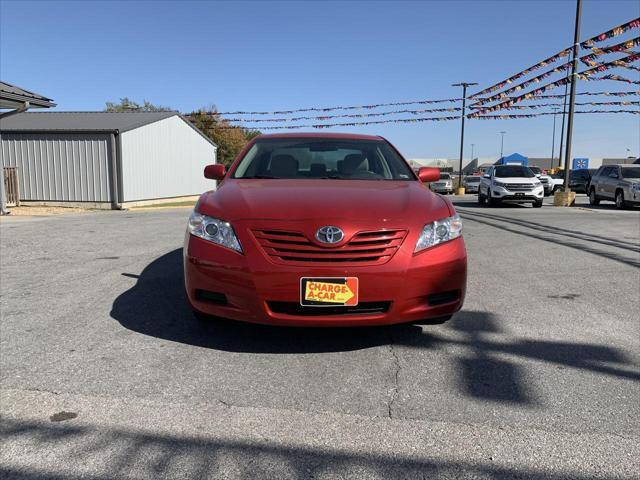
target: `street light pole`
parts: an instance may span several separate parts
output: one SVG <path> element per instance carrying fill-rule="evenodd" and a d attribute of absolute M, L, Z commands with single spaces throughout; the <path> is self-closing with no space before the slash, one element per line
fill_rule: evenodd
<path fill-rule="evenodd" d="M 506 133 L 505 131 L 501 131 L 499 132 L 501 135 L 501 142 L 500 159 L 504 158 L 503 157 L 503 152 L 504 140 L 504 136 Z"/>
<path fill-rule="evenodd" d="M 472 142 L 471 147 L 471 161 L 475 160 L 474 159 L 474 145 Z M 629 151 L 629 149 L 626 150 Z"/>
<path fill-rule="evenodd" d="M 553 124 L 552 143 L 552 147 L 551 158 L 550 169 L 553 169 L 554 160 L 555 148 L 555 144 L 556 122 L 556 118 L 557 112 L 559 109 L 559 107 L 553 107 L 550 109 L 554 110 L 553 117 Z"/>
<path fill-rule="evenodd" d="M 578 56 L 582 0 L 577 0 L 574 39 L 572 58 L 571 81 L 569 103 L 569 111 L 567 123 L 567 135 L 565 159 L 564 180 L 564 193 L 570 193 L 569 182 L 569 175 L 571 154 L 573 122 L 577 76 L 576 72 L 578 67 Z M 567 200 L 566 204 L 569 205 L 571 202 Z"/>
<path fill-rule="evenodd" d="M 477 83 L 461 82 L 462 83 L 452 84 L 452 86 L 462 86 L 463 90 L 462 104 L 461 121 L 461 137 L 460 144 L 459 167 L 459 173 L 458 194 L 461 194 L 462 182 L 462 164 L 463 160 L 464 140 L 465 108 L 466 110 L 466 91 L 469 86 L 477 85 Z"/>

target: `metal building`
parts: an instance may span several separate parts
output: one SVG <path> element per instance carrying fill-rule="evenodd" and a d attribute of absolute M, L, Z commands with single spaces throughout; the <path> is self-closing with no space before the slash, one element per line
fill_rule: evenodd
<path fill-rule="evenodd" d="M 203 178 L 203 166 L 216 162 L 216 145 L 177 112 L 39 112 L 17 114 L 0 121 L 0 152 L 3 167 L 18 167 L 20 198 L 22 202 L 41 202 L 49 204 L 71 204 L 80 203 L 97 207 L 117 208 L 137 203 L 197 195 L 212 187 L 212 182 Z"/>

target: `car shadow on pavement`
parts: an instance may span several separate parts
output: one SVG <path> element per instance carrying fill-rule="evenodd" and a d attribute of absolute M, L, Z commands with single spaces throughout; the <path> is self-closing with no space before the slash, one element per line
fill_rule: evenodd
<path fill-rule="evenodd" d="M 3 417 L 0 421 L 0 432 L 5 444 L 10 446 L 23 445 L 22 454 L 12 456 L 13 462 L 0 465 L 0 477 L 13 480 L 76 480 L 85 479 L 100 480 L 130 478 L 155 480 L 178 477 L 200 479 L 229 478 L 258 479 L 270 478 L 297 480 L 311 478 L 425 479 L 478 478 L 497 480 L 517 479 L 538 480 L 556 480 L 565 479 L 584 480 L 594 477 L 569 466 L 562 469 L 542 464 L 532 467 L 533 462 L 496 461 L 487 453 L 487 460 L 465 459 L 462 454 L 444 458 L 432 458 L 428 455 L 412 455 L 393 453 L 386 449 L 361 448 L 359 452 L 353 448 L 337 448 L 318 440 L 313 446 L 291 445 L 275 439 L 245 440 L 208 435 L 168 434 L 82 423 L 51 424 L 39 421 Z M 41 452 L 38 462 L 29 461 L 29 452 Z M 262 428 L 255 427 L 257 437 Z M 417 443 L 425 441 L 421 435 Z M 520 459 L 525 455 L 519 451 Z"/>
<path fill-rule="evenodd" d="M 176 249 L 151 262 L 141 273 L 134 286 L 116 298 L 112 306 L 111 316 L 127 329 L 149 336 L 210 349 L 240 353 L 298 354 L 351 351 L 380 346 L 389 346 L 401 348 L 441 350 L 452 357 L 452 362 L 456 363 L 460 387 L 467 395 L 491 401 L 524 404 L 538 403 L 522 363 L 530 359 L 627 379 L 640 380 L 640 374 L 627 367 L 631 365 L 624 354 L 615 348 L 600 345 L 524 339 L 500 338 L 501 333 L 506 335 L 498 316 L 490 312 L 461 311 L 444 326 L 399 325 L 382 327 L 336 328 L 317 329 L 268 326 L 237 322 L 214 320 L 205 324 L 194 318 L 186 301 L 183 285 L 182 249 Z M 455 354 L 451 354 L 451 347 L 455 347 Z"/>

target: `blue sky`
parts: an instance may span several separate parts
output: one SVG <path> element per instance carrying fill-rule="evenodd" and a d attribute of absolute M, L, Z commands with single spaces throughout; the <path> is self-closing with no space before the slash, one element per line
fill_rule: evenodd
<path fill-rule="evenodd" d="M 186 112 L 211 103 L 224 110 L 273 110 L 312 106 L 367 104 L 420 99 L 453 98 L 461 93 L 449 84 L 468 80 L 487 87 L 572 44 L 575 1 L 520 1 L 306 2 L 110 1 L 0 1 L 0 78 L 55 99 L 59 110 L 102 110 L 106 101 L 125 96 L 140 101 L 145 99 Z M 499 155 L 501 130 L 505 130 L 505 153 L 516 151 L 529 156 L 549 156 L 551 152 L 552 117 L 519 120 L 467 122 L 465 156 L 469 156 L 471 142 L 481 158 Z M 633 155 L 640 155 L 640 116 L 624 115 L 576 115 L 573 156 L 596 157 L 626 156 L 628 147 Z M 459 149 L 459 122 L 396 124 L 342 128 L 333 130 L 380 134 L 392 141 L 408 157 L 456 157 Z M 640 1 L 587 0 L 583 6 L 582 39 L 592 36 L 640 15 Z M 582 82 L 578 91 L 616 91 L 640 89 L 620 82 Z M 638 72 L 623 70 L 611 72 L 638 79 Z"/>

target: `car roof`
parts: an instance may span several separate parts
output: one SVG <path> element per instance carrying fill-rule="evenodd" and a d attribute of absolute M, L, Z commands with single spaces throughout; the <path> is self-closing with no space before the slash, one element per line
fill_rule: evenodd
<path fill-rule="evenodd" d="M 345 133 L 324 133 L 312 132 L 306 133 L 300 132 L 302 133 L 286 133 L 266 134 L 262 134 L 256 137 L 256 139 L 276 139 L 283 138 L 281 139 L 302 138 L 320 138 L 333 139 L 356 140 L 384 140 L 384 137 L 379 136 Z"/>

